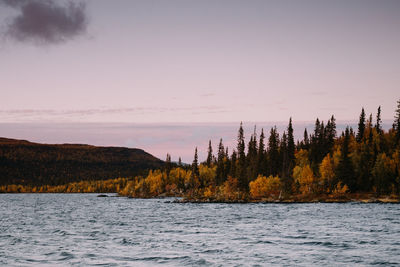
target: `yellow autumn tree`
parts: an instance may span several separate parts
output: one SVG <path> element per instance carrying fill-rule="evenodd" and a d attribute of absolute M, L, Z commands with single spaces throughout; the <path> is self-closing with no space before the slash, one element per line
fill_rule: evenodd
<path fill-rule="evenodd" d="M 259 199 L 267 197 L 276 197 L 279 195 L 281 188 L 281 182 L 279 178 L 280 177 L 275 177 L 271 176 L 267 177 L 260 175 L 259 175 L 256 180 L 253 181 L 249 183 L 250 191 L 250 197 L 253 199 Z"/>
<path fill-rule="evenodd" d="M 327 154 L 322 161 L 319 167 L 319 173 L 320 171 L 322 185 L 325 192 L 329 191 L 333 186 L 335 178 L 335 171 L 334 173 L 335 168 L 334 161 L 330 154 Z"/>

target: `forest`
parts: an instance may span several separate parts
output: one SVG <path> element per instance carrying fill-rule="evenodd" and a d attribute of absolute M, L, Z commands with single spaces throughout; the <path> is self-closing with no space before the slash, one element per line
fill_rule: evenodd
<path fill-rule="evenodd" d="M 309 133 L 304 129 L 304 138 L 295 142 L 291 117 L 285 131 L 280 136 L 275 127 L 271 128 L 267 137 L 262 128 L 258 137 L 255 130 L 246 145 L 244 131 L 241 123 L 238 131 L 236 148 L 230 155 L 221 138 L 215 154 L 210 140 L 206 161 L 199 163 L 196 147 L 192 166 L 172 166 L 170 154 L 166 159 L 163 170 L 150 171 L 147 177 L 138 178 L 129 182 L 121 194 L 133 197 L 182 196 L 189 201 L 266 201 L 283 200 L 300 201 L 321 200 L 343 200 L 354 198 L 388 196 L 398 200 L 400 188 L 400 101 L 398 101 L 393 125 L 387 132 L 382 128 L 381 107 L 378 107 L 376 115 L 367 115 L 362 107 L 357 129 L 347 128 L 338 134 L 336 128 L 336 120 L 333 115 L 326 122 L 316 119 L 313 132 Z"/>
<path fill-rule="evenodd" d="M 48 192 L 116 192 L 123 196 L 142 198 L 172 196 L 183 197 L 185 201 L 204 202 L 289 201 L 336 201 L 386 196 L 391 199 L 399 200 L 400 183 L 400 99 L 395 112 L 395 119 L 391 128 L 386 131 L 382 128 L 381 111 L 379 106 L 375 116 L 366 114 L 362 107 L 356 130 L 348 126 L 342 133 L 337 133 L 335 116 L 331 116 L 326 122 L 316 119 L 313 131 L 309 134 L 305 128 L 303 139 L 295 141 L 291 117 L 285 131 L 280 135 L 275 127 L 271 128 L 267 136 L 263 128 L 259 134 L 254 130 L 249 141 L 245 143 L 245 134 L 241 123 L 238 131 L 236 148 L 229 154 L 221 138 L 215 152 L 210 139 L 207 157 L 204 162 L 200 163 L 196 147 L 192 165 L 171 162 L 171 157 L 168 153 L 163 167 L 151 170 L 145 175 L 115 180 L 116 185 L 110 180 L 102 181 L 108 185 L 101 186 L 99 181 L 94 185 L 87 182 L 70 184 Z M 0 186 L 0 192 L 32 192 L 34 187 L 26 187 L 14 185 Z M 35 186 L 35 192 L 47 190 Z M 89 185 L 92 190 L 86 190 Z"/>

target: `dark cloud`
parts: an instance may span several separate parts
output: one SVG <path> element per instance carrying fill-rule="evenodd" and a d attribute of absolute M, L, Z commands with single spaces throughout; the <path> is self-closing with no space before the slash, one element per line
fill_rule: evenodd
<path fill-rule="evenodd" d="M 12 18 L 7 22 L 5 34 L 6 36 L 18 41 L 32 41 L 36 43 L 59 43 L 67 41 L 77 36 L 86 32 L 87 20 L 84 3 L 78 3 L 71 1 L 64 2 L 51 0 L 0 0 L 0 3 L 17 10 L 19 14 Z"/>

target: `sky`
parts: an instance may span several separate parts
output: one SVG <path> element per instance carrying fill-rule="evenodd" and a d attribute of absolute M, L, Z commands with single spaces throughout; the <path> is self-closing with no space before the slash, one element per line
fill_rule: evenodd
<path fill-rule="evenodd" d="M 39 141 L 60 143 L 72 141 L 109 145 L 116 144 L 142 148 L 161 156 L 168 152 L 174 155 L 192 153 L 195 141 L 182 148 L 178 137 L 183 127 L 206 142 L 211 138 L 210 131 L 225 138 L 223 126 L 227 124 L 237 127 L 241 120 L 250 126 L 287 122 L 291 116 L 295 124 L 308 124 L 318 117 L 327 120 L 333 113 L 339 121 L 356 121 L 363 106 L 368 113 L 376 113 L 377 106 L 381 105 L 383 120 L 392 121 L 400 90 L 400 1 L 390 0 L 373 1 L 369 0 L 304 1 L 230 0 L 209 1 L 175 0 L 166 1 L 96 0 L 80 1 L 0 0 L 0 127 L 7 136 Z M 76 131 L 76 125 L 89 128 L 95 125 L 123 125 L 132 130 L 118 142 L 109 141 L 110 137 L 97 141 L 89 132 Z M 159 148 L 160 132 L 168 134 L 175 141 Z M 157 134 L 139 129 L 157 127 Z M 33 136 L 34 129 L 43 129 L 41 136 Z M 112 131 L 113 141 L 121 134 L 117 131 Z M 70 135 L 66 136 L 61 128 L 69 128 Z M 172 125 L 175 131 L 165 130 Z"/>

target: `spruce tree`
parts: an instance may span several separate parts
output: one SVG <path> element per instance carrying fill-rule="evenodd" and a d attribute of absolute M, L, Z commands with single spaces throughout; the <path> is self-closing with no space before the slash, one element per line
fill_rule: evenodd
<path fill-rule="evenodd" d="M 197 146 L 195 149 L 194 159 L 192 163 L 192 175 L 195 177 L 199 177 L 199 168 L 198 159 L 198 155 Z"/>
<path fill-rule="evenodd" d="M 216 180 L 216 184 L 219 185 L 221 185 L 225 180 L 225 163 L 224 165 L 225 152 L 224 147 L 222 142 L 222 138 L 221 137 L 218 148 L 217 161 Z"/>
<path fill-rule="evenodd" d="M 272 128 L 271 128 L 268 142 L 268 146 L 267 155 L 269 166 L 268 171 L 268 175 L 274 175 L 274 176 L 278 175 L 280 170 L 279 169 L 280 162 L 279 155 L 279 135 L 277 132 L 276 126 Z"/>
<path fill-rule="evenodd" d="M 310 145 L 310 142 L 307 130 L 307 128 L 305 128 L 304 133 L 303 140 L 303 144 L 302 148 L 308 150 Z"/>
<path fill-rule="evenodd" d="M 238 132 L 237 147 L 237 154 L 238 160 L 237 171 L 238 185 L 240 189 L 246 191 L 248 188 L 248 183 L 246 175 L 246 160 L 245 149 L 244 132 L 243 127 L 241 121 L 240 127 Z"/>
<path fill-rule="evenodd" d="M 379 106 L 378 109 L 376 119 L 376 123 L 375 128 L 377 133 L 380 135 L 383 133 L 382 130 L 382 125 L 381 127 L 382 122 L 381 117 L 381 106 Z"/>
<path fill-rule="evenodd" d="M 259 140 L 258 150 L 257 157 L 257 174 L 259 174 L 266 175 L 265 164 L 266 159 L 265 148 L 264 140 L 265 138 L 263 129 L 262 128 Z"/>
<path fill-rule="evenodd" d="M 211 140 L 209 140 L 208 151 L 207 157 L 206 164 L 208 167 L 212 167 L 211 166 L 213 158 L 212 151 L 213 153 L 212 147 Z"/>
<path fill-rule="evenodd" d="M 247 176 L 249 181 L 253 180 L 257 178 L 257 170 L 258 162 L 257 155 L 258 151 L 257 142 L 256 130 L 256 126 L 255 125 L 254 130 L 254 131 L 250 139 L 248 146 L 248 153 L 246 158 L 247 160 Z"/>
<path fill-rule="evenodd" d="M 289 173 L 291 173 L 291 169 L 294 167 L 295 161 L 295 149 L 294 136 L 292 124 L 292 118 L 290 118 L 289 123 L 287 130 L 288 131 L 287 138 L 287 149 L 288 159 L 289 169 Z"/>
<path fill-rule="evenodd" d="M 169 178 L 169 175 L 172 168 L 171 158 L 170 154 L 167 153 L 166 157 L 165 166 L 165 170 L 167 178 Z"/>
<path fill-rule="evenodd" d="M 365 130 L 365 122 L 366 118 L 365 117 L 365 112 L 363 107 L 360 116 L 358 126 L 358 130 L 356 138 L 357 142 L 360 143 L 363 139 L 364 134 Z"/>
<path fill-rule="evenodd" d="M 356 189 L 356 184 L 354 172 L 354 168 L 353 168 L 351 160 L 349 156 L 349 146 L 351 133 L 350 132 L 349 127 L 347 127 L 345 131 L 341 148 L 341 155 L 337 169 L 337 178 L 349 187 L 349 188 L 353 193 Z"/>
<path fill-rule="evenodd" d="M 395 131 L 395 141 L 396 145 L 400 145 L 400 100 L 398 100 L 397 103 L 397 107 L 395 111 L 395 120 L 393 126 L 393 127 Z"/>

